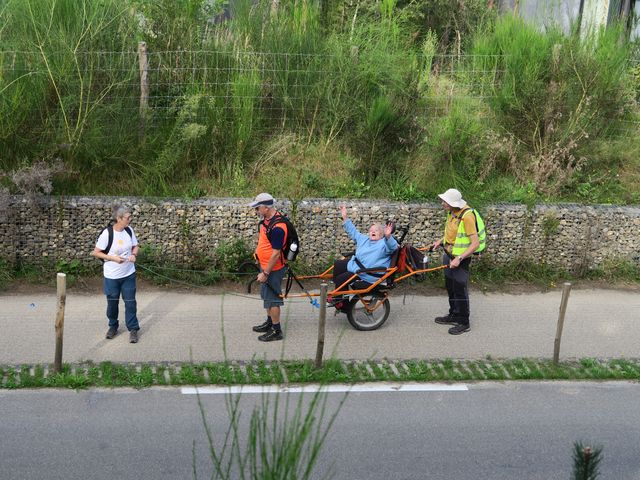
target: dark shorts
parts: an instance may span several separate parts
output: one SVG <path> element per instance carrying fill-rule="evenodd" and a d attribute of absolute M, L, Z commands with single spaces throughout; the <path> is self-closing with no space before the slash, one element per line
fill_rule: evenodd
<path fill-rule="evenodd" d="M 285 267 L 278 270 L 272 271 L 268 277 L 268 281 L 261 285 L 261 297 L 263 300 L 263 304 L 265 309 L 273 307 L 278 307 L 284 305 L 284 301 L 280 296 L 282 292 L 281 286 L 287 269 Z"/>

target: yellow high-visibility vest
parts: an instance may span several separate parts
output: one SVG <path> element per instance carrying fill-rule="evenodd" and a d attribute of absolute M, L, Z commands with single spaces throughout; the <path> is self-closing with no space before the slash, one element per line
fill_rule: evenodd
<path fill-rule="evenodd" d="M 460 217 L 455 243 L 452 247 L 452 255 L 456 257 L 464 253 L 471 244 L 471 241 L 465 231 L 463 219 L 467 214 L 475 214 L 478 237 L 480 245 L 474 253 L 479 253 L 486 249 L 486 236 L 485 225 L 483 220 L 478 212 L 472 208 L 467 208 Z M 448 214 L 448 222 L 452 215 L 450 211 Z"/>

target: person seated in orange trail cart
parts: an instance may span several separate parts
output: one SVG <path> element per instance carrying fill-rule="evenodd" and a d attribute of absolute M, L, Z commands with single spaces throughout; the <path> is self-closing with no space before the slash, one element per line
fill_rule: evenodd
<path fill-rule="evenodd" d="M 349 258 L 334 261 L 333 282 L 337 289 L 356 273 L 362 270 L 376 268 L 385 269 L 390 266 L 391 257 L 398 247 L 398 243 L 392 235 L 393 225 L 389 222 L 384 227 L 380 224 L 372 224 L 369 228 L 368 234 L 360 233 L 348 217 L 346 208 L 343 204 L 340 208 L 343 221 L 343 227 L 348 235 L 356 244 L 355 254 Z M 356 278 L 374 284 L 385 272 L 362 273 Z M 339 298 L 333 297 L 335 301 L 340 302 Z M 346 285 L 342 290 L 349 289 Z"/>

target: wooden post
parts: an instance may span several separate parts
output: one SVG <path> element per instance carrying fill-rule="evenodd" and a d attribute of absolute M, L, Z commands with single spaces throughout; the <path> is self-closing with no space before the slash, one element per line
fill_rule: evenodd
<path fill-rule="evenodd" d="M 64 322 L 64 315 L 66 300 L 66 274 L 62 273 L 57 273 L 57 310 L 55 324 L 55 333 L 56 337 L 54 367 L 54 373 L 58 373 L 61 372 L 62 364 L 63 338 Z"/>
<path fill-rule="evenodd" d="M 140 117 L 140 139 L 144 139 L 146 119 L 148 113 L 149 83 L 148 75 L 149 65 L 146 42 L 138 42 L 138 53 L 140 77 L 140 105 L 139 109 Z"/>
<path fill-rule="evenodd" d="M 556 334 L 554 344 L 554 351 L 553 360 L 554 364 L 557 364 L 559 360 L 560 345 L 565 315 L 570 292 L 571 290 L 572 284 L 567 282 L 563 284 L 563 289 L 561 303 L 560 307 Z"/>
<path fill-rule="evenodd" d="M 322 282 L 320 288 L 320 308 L 318 330 L 318 335 L 317 348 L 315 362 L 315 367 L 319 370 L 322 366 L 322 362 L 325 338 L 325 333 L 327 302 L 327 294 L 328 286 L 326 282 Z"/>

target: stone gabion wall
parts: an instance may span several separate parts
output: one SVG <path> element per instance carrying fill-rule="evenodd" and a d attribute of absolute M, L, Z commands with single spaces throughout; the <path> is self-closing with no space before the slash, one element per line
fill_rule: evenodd
<path fill-rule="evenodd" d="M 0 222 L 3 233 L 0 242 L 0 257 L 9 262 L 40 263 L 64 260 L 96 261 L 90 255 L 98 235 L 110 219 L 111 207 L 115 201 L 132 206 L 134 218 L 131 225 L 141 244 L 152 245 L 179 265 L 188 265 L 194 254 L 211 253 L 222 242 L 240 238 L 251 245 L 255 245 L 257 216 L 247 205 L 250 199 L 225 198 L 188 201 L 180 200 L 154 200 L 137 198 L 84 197 L 46 198 L 33 207 L 22 197 L 11 197 L 8 214 Z M 497 264 L 506 264 L 519 257 L 542 262 L 573 271 L 579 271 L 600 266 L 609 259 L 621 259 L 638 265 L 640 261 L 640 207 L 584 206 L 564 204 L 541 205 L 530 209 L 523 205 L 497 204 L 482 208 L 488 231 L 488 250 L 485 257 Z M 295 207 L 289 202 L 279 202 L 278 208 L 295 216 L 295 223 L 303 244 L 300 259 L 306 264 L 321 265 L 337 254 L 352 250 L 353 245 L 342 229 L 338 200 L 310 199 L 299 202 Z M 371 201 L 346 201 L 350 217 L 361 231 L 365 232 L 371 223 L 392 219 L 400 226 L 409 226 L 406 241 L 416 245 L 425 245 L 441 237 L 445 215 L 441 207 L 434 203 L 408 203 Z"/>

